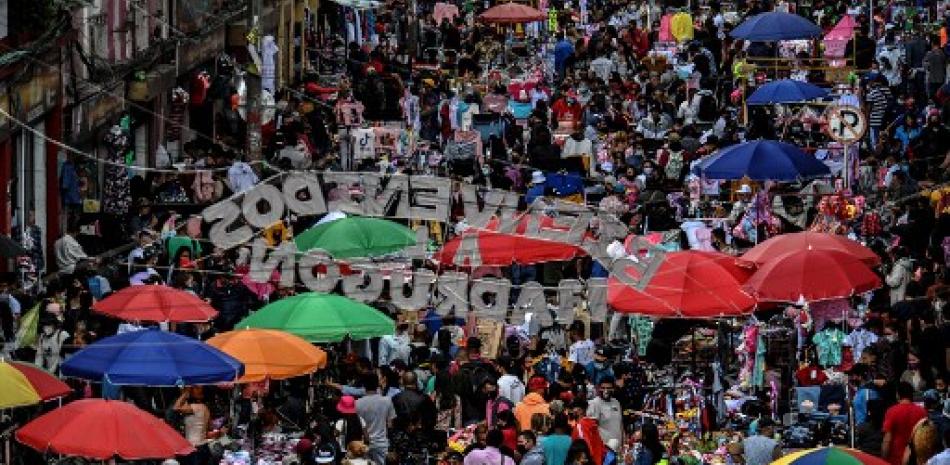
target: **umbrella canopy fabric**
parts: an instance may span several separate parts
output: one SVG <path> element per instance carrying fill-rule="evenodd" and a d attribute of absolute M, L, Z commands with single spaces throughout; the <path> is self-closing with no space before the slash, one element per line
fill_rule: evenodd
<path fill-rule="evenodd" d="M 727 147 L 711 157 L 701 162 L 699 168 L 704 177 L 708 179 L 733 180 L 747 177 L 753 180 L 793 181 L 830 175 L 830 170 L 825 164 L 793 145 L 773 140 L 756 140 Z"/>
<path fill-rule="evenodd" d="M 97 399 L 81 399 L 39 417 L 18 430 L 15 436 L 18 441 L 38 451 L 98 460 L 107 460 L 117 457 L 126 460 L 164 459 L 193 452 L 194 448 L 183 436 L 162 420 L 126 402 Z"/>
<path fill-rule="evenodd" d="M 889 462 L 878 457 L 854 449 L 838 447 L 822 447 L 820 448 L 810 449 L 798 451 L 784 456 L 772 462 L 771 465 L 887 465 Z"/>
<path fill-rule="evenodd" d="M 794 14 L 773 11 L 759 14 L 748 18 L 730 32 L 731 37 L 752 41 L 771 41 L 805 39 L 815 38 L 820 36 L 822 32 L 818 26 L 804 17 Z"/>
<path fill-rule="evenodd" d="M 868 266 L 859 259 L 843 251 L 807 249 L 781 255 L 767 262 L 756 271 L 745 284 L 745 289 L 762 301 L 793 302 L 801 303 L 849 297 L 855 294 L 872 290 L 881 286 L 881 280 Z"/>
<path fill-rule="evenodd" d="M 739 262 L 760 266 L 775 258 L 786 254 L 810 249 L 817 250 L 836 250 L 844 252 L 860 260 L 870 267 L 881 265 L 881 258 L 872 250 L 857 242 L 840 235 L 806 231 L 802 232 L 778 235 L 756 245 L 740 257 Z"/>
<path fill-rule="evenodd" d="M 482 22 L 501 24 L 517 24 L 545 20 L 547 17 L 543 12 L 527 5 L 510 2 L 490 8 L 480 15 L 479 18 Z"/>
<path fill-rule="evenodd" d="M 308 374 L 325 367 L 327 362 L 327 354 L 321 349 L 312 345 L 300 337 L 281 331 L 265 329 L 242 329 L 219 334 L 208 340 L 208 344 L 215 347 L 241 361 L 244 365 L 245 371 L 239 382 L 257 382 L 269 379 L 280 380 Z"/>
<path fill-rule="evenodd" d="M 463 266 L 509 266 L 513 264 L 525 265 L 553 261 L 569 260 L 587 253 L 580 247 L 556 241 L 515 234 L 506 234 L 483 230 L 470 230 L 451 239 L 433 256 L 433 260 L 443 264 Z M 461 263 L 456 263 L 460 247 L 464 249 L 472 246 L 477 252 L 478 262 L 473 264 L 469 254 L 463 253 Z"/>
<path fill-rule="evenodd" d="M 3 362 L 0 366 L 0 409 L 17 407 L 36 404 L 42 400 L 38 392 L 26 376 L 19 370 L 11 364 Z"/>
<path fill-rule="evenodd" d="M 752 272 L 736 265 L 734 257 L 721 253 L 691 250 L 667 254 L 656 273 L 644 289 L 640 291 L 623 283 L 614 277 L 608 280 L 608 304 L 620 312 L 670 318 L 709 318 L 750 314 L 756 305 L 756 300 L 743 290 L 742 285 Z M 639 275 L 633 267 L 627 271 L 634 276 Z"/>
<path fill-rule="evenodd" d="M 93 304 L 93 309 L 97 312 L 127 321 L 168 322 L 203 322 L 208 321 L 216 317 L 219 313 L 210 304 L 193 294 L 163 285 L 139 285 L 124 288 Z"/>
<path fill-rule="evenodd" d="M 314 249 L 322 249 L 336 259 L 346 258 L 375 257 L 396 252 L 416 244 L 415 232 L 397 223 L 383 219 L 364 217 L 346 217 L 314 226 L 296 237 L 295 242 L 298 250 L 303 251 Z"/>
<path fill-rule="evenodd" d="M 353 341 L 394 334 L 395 325 L 392 319 L 374 308 L 342 296 L 313 292 L 309 292 L 278 300 L 253 313 L 237 324 L 236 328 L 259 328 L 280 330 L 299 336 L 307 341 L 318 343 L 339 342 L 350 336 Z"/>
<path fill-rule="evenodd" d="M 828 90 L 819 87 L 805 82 L 789 79 L 781 79 L 762 85 L 753 92 L 745 102 L 749 105 L 764 105 L 780 103 L 789 103 L 802 102 L 824 97 L 829 93 Z"/>
<path fill-rule="evenodd" d="M 53 375 L 34 365 L 22 362 L 10 361 L 0 361 L 0 409 L 12 408 L 36 404 L 45 401 L 67 396 L 72 392 L 71 388 Z"/>
<path fill-rule="evenodd" d="M 125 333 L 102 339 L 77 352 L 61 365 L 62 375 L 96 381 L 106 380 L 115 385 L 164 386 L 177 386 L 211 384 L 231 382 L 241 377 L 244 371 L 241 362 L 216 348 L 195 339 L 156 329 L 150 329 Z"/>
<path fill-rule="evenodd" d="M 6 257 L 10 258 L 28 254 L 28 251 L 10 237 L 6 235 L 0 235 L 0 257 Z"/>
<path fill-rule="evenodd" d="M 825 48 L 824 56 L 831 58 L 839 58 L 844 57 L 847 53 L 846 46 L 853 36 L 857 23 L 851 15 L 846 15 L 823 37 L 823 44 Z"/>

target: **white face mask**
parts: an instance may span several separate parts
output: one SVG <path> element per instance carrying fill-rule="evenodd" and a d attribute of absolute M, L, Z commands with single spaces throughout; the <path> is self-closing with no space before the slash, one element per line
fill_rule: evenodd
<path fill-rule="evenodd" d="M 49 336 L 53 334 L 53 327 L 49 326 L 45 326 L 44 325 L 43 330 L 44 335 Z"/>

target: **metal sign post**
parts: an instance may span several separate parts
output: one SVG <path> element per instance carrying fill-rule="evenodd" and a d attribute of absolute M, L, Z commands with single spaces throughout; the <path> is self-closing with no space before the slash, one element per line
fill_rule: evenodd
<path fill-rule="evenodd" d="M 842 170 L 842 177 L 846 189 L 850 189 L 853 176 L 851 168 L 851 161 L 850 146 L 862 139 L 867 130 L 867 119 L 864 113 L 860 108 L 849 105 L 832 105 L 827 108 L 824 115 L 828 125 L 828 133 L 830 137 L 844 146 L 843 152 L 844 166 Z"/>

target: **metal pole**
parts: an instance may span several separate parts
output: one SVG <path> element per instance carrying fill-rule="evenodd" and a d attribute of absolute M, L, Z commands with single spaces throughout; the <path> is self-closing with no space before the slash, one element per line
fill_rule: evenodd
<path fill-rule="evenodd" d="M 261 82 L 263 70 L 258 68 L 256 76 L 251 73 L 245 74 L 245 80 L 247 91 L 246 101 L 247 107 L 246 115 L 247 131 L 246 145 L 248 161 L 260 160 L 262 156 L 261 151 Z M 247 20 L 247 30 L 248 46 L 253 46 L 260 54 L 260 38 L 263 34 L 258 29 L 262 7 L 262 0 L 247 0 L 248 13 Z"/>
<path fill-rule="evenodd" d="M 844 185 L 845 190 L 850 190 L 851 178 L 851 170 L 849 156 L 849 148 L 850 144 L 843 144 L 843 167 L 842 178 Z"/>

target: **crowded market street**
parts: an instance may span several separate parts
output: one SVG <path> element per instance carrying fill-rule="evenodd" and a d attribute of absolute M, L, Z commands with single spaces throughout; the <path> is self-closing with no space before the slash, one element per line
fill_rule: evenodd
<path fill-rule="evenodd" d="M 236 0 L 0 0 L 0 464 L 311 465 L 950 465 L 950 288 L 947 265 L 950 255 L 950 0 Z"/>

